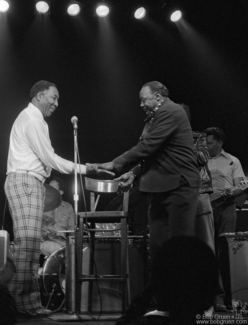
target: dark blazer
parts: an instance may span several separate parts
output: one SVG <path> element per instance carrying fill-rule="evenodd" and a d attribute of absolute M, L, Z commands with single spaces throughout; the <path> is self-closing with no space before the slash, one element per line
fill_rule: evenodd
<path fill-rule="evenodd" d="M 153 119 L 147 132 L 142 138 L 140 142 L 134 147 L 120 156 L 113 160 L 115 170 L 120 171 L 123 167 L 136 162 L 141 163 L 141 173 L 139 189 L 145 192 L 163 192 L 171 190 L 180 186 L 182 176 L 186 179 L 191 187 L 199 187 L 200 179 L 193 147 L 193 140 L 191 127 L 184 109 L 167 98 L 155 113 Z"/>

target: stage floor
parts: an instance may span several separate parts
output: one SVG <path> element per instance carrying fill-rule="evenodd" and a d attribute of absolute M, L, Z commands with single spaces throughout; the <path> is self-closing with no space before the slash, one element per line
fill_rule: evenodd
<path fill-rule="evenodd" d="M 29 325 L 54 325 L 60 323 L 64 325 L 68 325 L 74 323 L 78 323 L 88 325 L 114 325 L 119 317 L 121 317 L 121 314 L 110 315 L 106 314 L 100 316 L 100 318 L 99 319 L 99 314 L 93 315 L 82 315 L 78 316 L 74 315 L 70 315 L 63 311 L 58 311 L 49 317 L 45 318 L 36 318 L 25 320 L 21 319 L 16 323 L 25 323 Z"/>
<path fill-rule="evenodd" d="M 58 325 L 58 323 L 65 325 L 70 325 L 78 322 L 83 325 L 115 325 L 116 321 L 121 315 L 103 315 L 98 319 L 99 315 L 80 315 L 80 317 L 73 315 L 69 315 L 62 311 L 58 311 L 48 318 L 44 318 L 24 320 L 18 320 L 17 324 L 25 323 L 29 325 Z M 233 325 L 237 324 L 248 325 L 248 314 L 243 314 L 239 315 L 232 313 L 222 312 L 224 313 L 215 313 L 211 319 L 199 320 L 197 323 L 197 319 L 195 324 L 233 324 Z"/>

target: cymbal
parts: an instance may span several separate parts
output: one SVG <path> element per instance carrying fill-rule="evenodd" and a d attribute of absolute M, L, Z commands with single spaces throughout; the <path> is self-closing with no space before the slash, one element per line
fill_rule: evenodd
<path fill-rule="evenodd" d="M 45 183 L 44 184 L 46 190 L 45 194 L 44 211 L 45 212 L 47 212 L 53 210 L 58 207 L 61 203 L 62 201 L 62 197 L 59 191 L 54 188 L 51 186 Z"/>
<path fill-rule="evenodd" d="M 133 187 L 135 188 L 130 189 L 129 194 L 129 210 L 133 209 L 136 206 L 140 203 L 143 202 L 145 203 L 146 201 L 146 195 L 139 191 L 138 187 Z M 123 199 L 123 194 L 121 194 L 116 197 L 108 204 L 104 210 L 107 211 L 119 211 L 122 209 Z"/>

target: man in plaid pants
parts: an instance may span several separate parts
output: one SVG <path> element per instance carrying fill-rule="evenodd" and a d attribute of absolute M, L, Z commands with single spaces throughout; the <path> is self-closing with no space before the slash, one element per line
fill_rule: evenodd
<path fill-rule="evenodd" d="M 52 114 L 58 106 L 59 94 L 56 85 L 47 81 L 39 81 L 31 88 L 30 95 L 31 100 L 29 104 L 25 109 L 21 111 L 14 123 L 11 131 L 7 167 L 7 176 L 5 184 L 5 192 L 9 203 L 10 211 L 13 220 L 14 236 L 14 261 L 16 268 L 16 273 L 9 285 L 9 290 L 16 302 L 18 310 L 24 317 L 43 316 L 48 316 L 51 312 L 42 308 L 37 278 L 39 265 L 41 230 L 45 193 L 44 180 L 50 176 L 52 168 L 64 174 L 74 173 L 74 163 L 64 159 L 56 155 L 50 141 L 48 126 L 44 119 Z M 91 166 L 77 165 L 77 172 L 85 174 L 98 172 Z"/>

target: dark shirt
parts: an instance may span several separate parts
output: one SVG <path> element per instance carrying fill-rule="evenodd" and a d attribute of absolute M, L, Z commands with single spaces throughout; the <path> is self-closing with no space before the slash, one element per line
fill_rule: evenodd
<path fill-rule="evenodd" d="M 114 160 L 114 167 L 117 171 L 132 163 L 141 163 L 141 174 L 139 187 L 142 192 L 162 192 L 169 191 L 178 187 L 182 184 L 182 179 L 186 181 L 190 187 L 198 187 L 200 180 L 193 147 L 193 140 L 191 127 L 184 109 L 167 98 L 155 113 L 153 118 L 150 122 L 142 136 L 140 141 L 137 145 Z"/>

